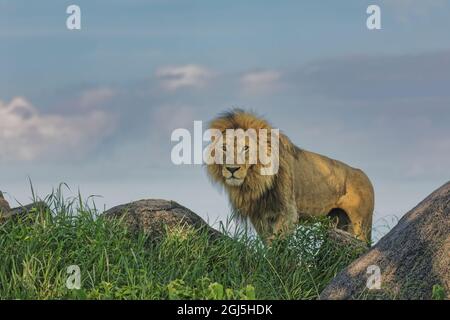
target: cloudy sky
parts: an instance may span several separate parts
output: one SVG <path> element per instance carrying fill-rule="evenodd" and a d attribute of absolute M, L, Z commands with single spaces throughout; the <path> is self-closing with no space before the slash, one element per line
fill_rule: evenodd
<path fill-rule="evenodd" d="M 112 0 L 44 1 L 0 0 L 0 188 L 12 203 L 27 202 L 31 196 L 28 183 L 29 176 L 40 196 L 44 196 L 61 182 L 69 184 L 74 194 L 80 189 L 84 196 L 98 195 L 97 204 L 105 207 L 143 198 L 162 198 L 176 200 L 213 222 L 225 218 L 229 212 L 225 195 L 210 185 L 202 166 L 174 166 L 170 160 L 171 132 L 178 127 L 192 130 L 194 120 L 208 121 L 218 113 L 232 107 L 251 109 L 265 116 L 301 147 L 333 157 L 364 170 L 372 180 L 376 191 L 376 224 L 395 215 L 399 217 L 450 178 L 450 1 L 393 0 L 363 1 L 274 1 Z M 81 7 L 81 31 L 69 31 L 66 27 L 66 9 L 72 3 Z M 376 3 L 381 7 L 382 30 L 367 30 L 367 5 Z"/>

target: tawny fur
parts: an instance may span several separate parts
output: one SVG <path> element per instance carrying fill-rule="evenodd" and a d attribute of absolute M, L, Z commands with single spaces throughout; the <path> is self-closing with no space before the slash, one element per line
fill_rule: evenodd
<path fill-rule="evenodd" d="M 275 175 L 265 176 L 260 174 L 261 163 L 237 165 L 238 170 L 233 174 L 243 181 L 240 185 L 230 185 L 226 183 L 227 171 L 225 165 L 217 164 L 208 165 L 207 170 L 211 179 L 224 187 L 228 194 L 234 213 L 244 219 L 248 218 L 254 226 L 259 235 L 268 241 L 278 234 L 286 234 L 292 231 L 297 223 L 303 218 L 314 216 L 324 216 L 337 209 L 343 210 L 349 218 L 351 225 L 348 230 L 361 240 L 370 241 L 371 233 L 372 217 L 374 205 L 374 193 L 372 185 L 368 178 L 361 170 L 353 168 L 339 161 L 298 148 L 284 135 L 280 133 L 279 154 L 279 170 Z M 267 121 L 251 113 L 238 109 L 220 115 L 210 123 L 210 128 L 219 130 L 224 133 L 226 129 L 269 129 L 273 129 Z"/>

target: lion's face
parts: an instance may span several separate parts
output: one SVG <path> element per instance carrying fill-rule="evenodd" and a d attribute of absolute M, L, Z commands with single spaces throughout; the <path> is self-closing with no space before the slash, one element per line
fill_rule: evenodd
<path fill-rule="evenodd" d="M 211 128 L 221 132 L 221 139 L 212 143 L 212 151 L 211 155 L 215 156 L 214 150 L 218 150 L 222 154 L 218 157 L 223 161 L 208 164 L 207 168 L 209 176 L 215 181 L 223 185 L 228 189 L 237 191 L 243 188 L 259 193 L 263 192 L 272 185 L 274 179 L 274 175 L 261 175 L 262 169 L 270 166 L 266 163 L 265 165 L 261 162 L 260 153 L 265 151 L 268 156 L 272 150 L 270 140 L 261 147 L 260 142 L 259 129 L 270 129 L 267 123 L 258 120 L 246 113 L 236 113 L 231 117 L 221 117 L 212 121 Z M 244 138 L 235 132 L 241 130 L 246 133 Z M 234 133 L 227 136 L 227 130 L 234 129 Z M 249 134 L 250 129 L 254 130 L 254 134 Z"/>
<path fill-rule="evenodd" d="M 248 173 L 252 168 L 253 164 L 249 164 L 249 158 L 250 146 L 247 140 L 242 147 L 235 142 L 231 152 L 228 143 L 223 143 L 222 149 L 225 156 L 224 163 L 218 165 L 221 166 L 221 173 L 225 184 L 232 187 L 236 187 L 242 185 L 246 178 Z M 233 153 L 233 159 L 235 159 L 234 163 L 226 164 L 226 155 Z M 240 164 L 235 160 L 240 159 L 244 160 Z"/>
<path fill-rule="evenodd" d="M 270 184 L 273 178 L 273 176 L 261 175 L 261 169 L 263 165 L 260 162 L 256 157 L 257 151 L 259 147 L 255 139 L 253 146 L 250 138 L 246 138 L 245 143 L 239 143 L 235 140 L 233 144 L 227 143 L 221 143 L 222 157 L 222 162 L 209 165 L 208 168 L 209 174 L 216 180 L 231 188 L 243 186 L 243 184 L 252 185 L 263 182 Z M 255 160 L 257 161 L 251 160 L 253 156 Z"/>

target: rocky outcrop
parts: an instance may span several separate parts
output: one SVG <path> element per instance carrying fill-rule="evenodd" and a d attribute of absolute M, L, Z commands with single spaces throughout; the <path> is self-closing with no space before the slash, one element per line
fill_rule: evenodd
<path fill-rule="evenodd" d="M 180 227 L 189 227 L 198 230 L 205 230 L 211 239 L 219 239 L 227 236 L 208 225 L 203 219 L 193 212 L 174 201 L 158 199 L 147 199 L 113 207 L 105 212 L 104 216 L 108 218 L 122 219 L 133 232 L 137 232 L 142 231 L 154 239 L 163 236 L 165 230 L 175 228 L 179 231 Z M 338 229 L 329 229 L 328 236 L 331 240 L 364 253 L 367 249 L 366 243 L 356 239 L 353 235 Z"/>
<path fill-rule="evenodd" d="M 121 218 L 129 227 L 133 232 L 142 231 L 152 239 L 156 239 L 163 235 L 166 230 L 175 228 L 179 230 L 184 227 L 192 228 L 198 230 L 203 230 L 208 233 L 211 239 L 217 239 L 224 236 L 223 234 L 209 226 L 205 221 L 192 211 L 182 206 L 176 202 L 158 199 L 148 199 L 117 206 L 105 211 L 104 216 L 108 218 Z"/>
<path fill-rule="evenodd" d="M 25 216 L 31 212 L 41 212 L 47 210 L 48 206 L 43 202 L 37 202 L 22 206 L 14 208 L 10 208 L 9 204 L 4 198 L 3 194 L 0 190 L 0 222 Z"/>
<path fill-rule="evenodd" d="M 8 202 L 4 199 L 3 193 L 0 190 L 0 216 L 1 214 L 5 214 L 9 212 L 10 212 L 11 209 Z"/>
<path fill-rule="evenodd" d="M 196 230 L 204 230 L 212 240 L 227 237 L 226 235 L 209 226 L 202 218 L 187 208 L 173 201 L 158 199 L 146 199 L 125 204 L 114 207 L 104 212 L 103 216 L 112 219 L 122 219 L 129 228 L 134 232 L 142 231 L 149 236 L 150 239 L 156 239 L 162 236 L 166 230 L 176 228 L 179 232 L 184 226 Z M 30 213 L 40 212 L 49 208 L 42 202 L 38 202 L 23 206 L 11 209 L 0 192 L 0 222 L 13 218 L 23 217 Z M 332 240 L 348 247 L 354 248 L 360 251 L 367 251 L 366 244 L 358 240 L 349 233 L 336 229 L 330 229 L 327 236 Z"/>
<path fill-rule="evenodd" d="M 403 216 L 396 226 L 373 247 L 336 276 L 320 295 L 320 299 L 355 299 L 364 297 L 381 298 L 416 299 L 432 299 L 433 287 L 441 289 L 446 297 L 450 299 L 450 181 L 425 199 L 413 209 Z M 378 266 L 381 273 L 380 289 L 368 289 L 367 282 L 372 275 L 368 266 Z"/>
<path fill-rule="evenodd" d="M 336 276 L 320 295 L 320 299 L 351 299 L 372 297 L 377 298 L 426 299 L 432 298 L 433 286 L 449 298 L 450 282 L 450 182 L 437 190 L 404 216 L 394 228 L 373 247 L 368 251 L 364 244 L 345 232 L 338 230 L 329 230 L 329 239 L 347 247 L 360 248 L 364 254 Z M 158 239 L 168 230 L 184 231 L 189 230 L 204 230 L 212 240 L 227 237 L 211 227 L 201 218 L 190 210 L 173 201 L 148 199 L 117 206 L 106 211 L 103 216 L 108 219 L 120 219 L 126 223 L 132 231 L 146 233 L 150 240 Z M 48 209 L 45 203 L 40 202 L 11 209 L 0 192 L 0 221 L 11 220 Z M 366 272 L 370 266 L 377 266 L 381 272 L 381 289 L 369 289 L 365 286 L 370 275 Z"/>
<path fill-rule="evenodd" d="M 354 250 L 358 252 L 366 252 L 368 249 L 368 244 L 365 242 L 358 239 L 352 234 L 343 230 L 335 228 L 330 228 L 327 233 L 327 234 L 329 241 L 332 241 L 342 246 L 346 246 L 347 248 L 351 248 Z"/>

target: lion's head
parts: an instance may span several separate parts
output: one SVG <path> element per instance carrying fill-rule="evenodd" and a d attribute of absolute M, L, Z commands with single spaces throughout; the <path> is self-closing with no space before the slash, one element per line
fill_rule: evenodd
<path fill-rule="evenodd" d="M 256 196 L 260 195 L 266 190 L 271 187 L 275 179 L 276 173 L 270 174 L 264 173 L 269 167 L 273 168 L 274 135 L 272 135 L 273 129 L 267 121 L 251 113 L 236 109 L 222 114 L 210 122 L 210 129 L 215 130 L 221 133 L 222 139 L 213 140 L 212 145 L 218 150 L 222 151 L 222 163 L 215 162 L 207 166 L 208 173 L 212 180 L 224 186 L 231 194 L 242 191 L 249 191 Z M 227 163 L 227 155 L 233 160 Z M 277 145 L 276 151 L 278 154 L 278 141 L 276 141 Z"/>

